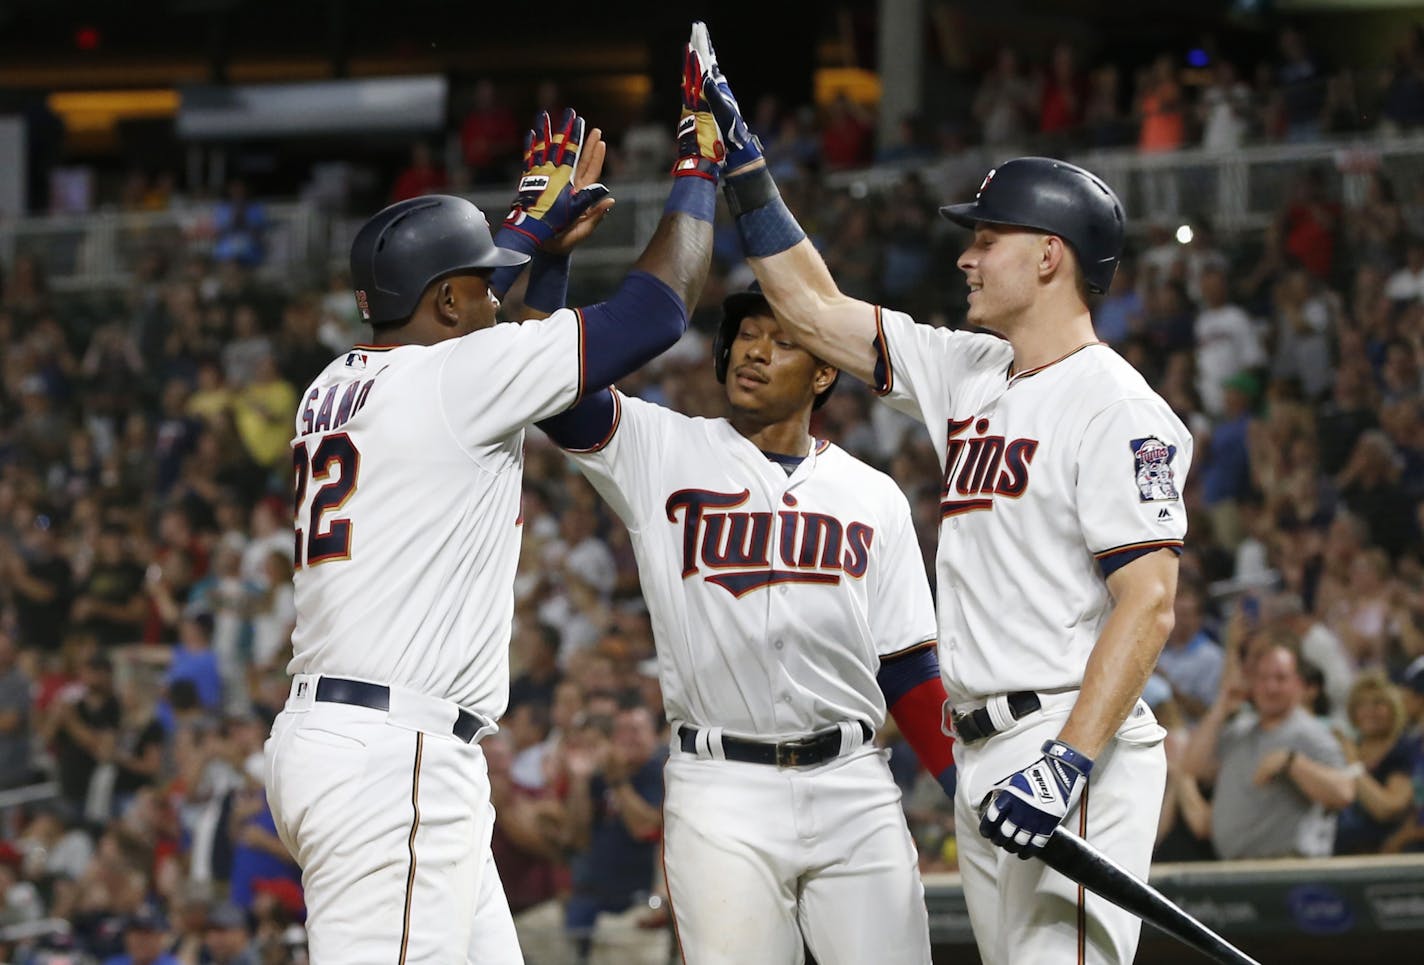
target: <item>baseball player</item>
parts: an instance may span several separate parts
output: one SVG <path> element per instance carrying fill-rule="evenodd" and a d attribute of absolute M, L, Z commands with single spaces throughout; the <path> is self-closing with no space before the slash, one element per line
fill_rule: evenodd
<path fill-rule="evenodd" d="M 936 658 L 932 604 L 906 498 L 890 478 L 809 433 L 811 412 L 828 398 L 839 373 L 795 343 L 780 325 L 758 289 L 729 296 L 713 350 L 716 377 L 726 385 L 728 418 L 696 419 L 607 389 L 541 425 L 566 450 L 631 532 L 655 636 L 664 701 L 673 734 L 664 808 L 665 870 L 683 960 L 691 964 L 800 963 L 807 944 L 820 963 L 927 963 L 930 955 L 924 894 L 897 787 L 871 739 L 890 709 L 926 765 L 945 784 L 952 780 L 952 745 L 939 729 L 944 696 Z"/>
<path fill-rule="evenodd" d="M 1052 158 L 1018 158 L 988 173 L 974 202 L 941 208 L 943 215 L 975 232 L 957 264 L 969 282 L 968 322 L 997 335 L 939 330 L 843 295 L 781 200 L 708 43 L 706 89 L 728 144 L 726 191 L 753 267 L 792 337 L 824 360 L 866 381 L 897 408 L 924 421 L 943 466 L 938 570 L 940 659 L 957 734 L 959 856 L 971 921 L 985 963 L 1132 961 L 1141 923 L 1030 858 L 1064 822 L 1136 874 L 1146 875 L 1165 783 L 1164 732 L 1139 696 L 1172 624 L 1177 559 L 1187 527 L 1181 493 L 1193 450 L 1187 429 L 1134 369 L 1093 334 L 1090 297 L 1109 288 L 1125 233 L 1121 204 L 1100 178 Z"/>
<path fill-rule="evenodd" d="M 276 827 L 303 871 L 312 959 L 318 965 L 373 963 L 508 963 L 521 961 L 511 917 L 489 851 L 492 815 L 485 763 L 478 744 L 506 708 L 513 580 L 519 544 L 523 427 L 602 389 L 677 341 L 710 262 L 717 162 L 724 152 L 704 101 L 684 110 L 675 183 L 649 246 L 608 301 L 521 324 L 496 325 L 497 293 L 536 247 L 559 246 L 567 231 L 587 230 L 607 203 L 594 164 L 577 167 L 585 124 L 569 111 L 557 131 L 543 118 L 529 136 L 520 194 L 496 246 L 480 210 L 458 197 L 424 196 L 385 208 L 362 226 L 352 245 L 351 266 L 358 304 L 375 337 L 334 360 L 306 391 L 294 421 L 296 610 L 291 694 L 268 742 L 268 782 Z M 684 64 L 694 76 L 701 69 L 690 51 Z"/>

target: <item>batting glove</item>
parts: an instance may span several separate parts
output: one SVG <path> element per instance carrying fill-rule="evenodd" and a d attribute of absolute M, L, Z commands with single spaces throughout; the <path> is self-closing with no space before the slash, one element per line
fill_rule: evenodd
<path fill-rule="evenodd" d="M 572 182 L 585 131 L 585 121 L 571 109 L 565 109 L 558 130 L 553 129 L 548 112 L 540 112 L 525 139 L 523 172 L 518 185 L 518 194 L 503 225 L 515 238 L 506 233 L 500 244 L 508 248 L 507 240 L 514 240 L 518 248 L 527 252 L 539 247 L 572 224 L 591 207 L 609 194 L 609 189 L 601 183 L 591 184 L 575 191 Z"/>
<path fill-rule="evenodd" d="M 726 165 L 729 173 L 763 156 L 762 144 L 746 125 L 739 105 L 719 64 L 705 22 L 693 23 L 691 45 L 697 53 L 703 68 L 703 90 L 719 127 L 727 149 Z"/>
<path fill-rule="evenodd" d="M 703 66 L 697 53 L 690 44 L 686 47 L 681 87 L 683 107 L 676 131 L 678 150 L 678 156 L 672 172 L 675 177 L 696 176 L 716 182 L 727 153 L 717 124 L 703 91 Z"/>
<path fill-rule="evenodd" d="M 1093 767 L 1094 761 L 1060 740 L 1049 740 L 1042 745 L 1043 757 L 1010 776 L 986 797 L 981 809 L 980 833 L 999 846 L 1023 859 L 1031 857 L 1044 847 L 1055 829 L 1078 802 Z"/>

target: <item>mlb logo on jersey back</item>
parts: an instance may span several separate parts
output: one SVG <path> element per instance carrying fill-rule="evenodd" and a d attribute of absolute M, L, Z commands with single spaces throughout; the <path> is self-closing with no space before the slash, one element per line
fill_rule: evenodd
<path fill-rule="evenodd" d="M 1131 440 L 1130 445 L 1133 452 L 1135 479 L 1141 501 L 1174 500 L 1179 498 L 1171 463 L 1176 454 L 1177 449 L 1154 436 Z"/>
<path fill-rule="evenodd" d="M 369 357 L 367 353 L 353 351 L 347 355 L 345 366 L 352 368 L 364 369 L 368 363 Z"/>

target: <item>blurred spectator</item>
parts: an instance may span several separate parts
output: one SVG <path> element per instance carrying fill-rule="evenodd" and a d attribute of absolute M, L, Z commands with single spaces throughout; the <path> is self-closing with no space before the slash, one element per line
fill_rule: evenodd
<path fill-rule="evenodd" d="M 31 684 L 28 677 L 18 664 L 18 652 L 13 638 L 0 626 L 0 791 L 29 784 L 34 779 L 31 757 Z"/>
<path fill-rule="evenodd" d="M 1226 272 L 1217 266 L 1209 266 L 1202 272 L 1201 289 L 1203 306 L 1196 319 L 1194 327 L 1196 350 L 1197 387 L 1206 413 L 1218 419 L 1226 414 L 1226 382 L 1234 377 L 1263 365 L 1266 358 L 1252 320 L 1240 306 L 1230 303 Z"/>
<path fill-rule="evenodd" d="M 210 646 L 215 621 L 211 613 L 197 612 L 183 617 L 179 626 L 179 645 L 174 651 L 164 682 L 168 686 L 179 680 L 191 681 L 204 708 L 215 713 L 222 705 L 223 680 L 217 656 Z"/>
<path fill-rule="evenodd" d="M 1235 659 L 1228 660 L 1217 699 L 1192 735 L 1183 760 L 1190 774 L 1215 786 L 1212 802 L 1212 840 L 1216 851 L 1223 859 L 1330 855 L 1333 844 L 1336 812 L 1354 800 L 1353 775 L 1345 769 L 1345 759 L 1333 735 L 1300 705 L 1303 686 L 1295 652 L 1282 637 L 1265 645 L 1246 665 L 1245 675 Z M 1255 713 L 1238 713 L 1249 695 Z"/>
<path fill-rule="evenodd" d="M 1301 268 L 1288 270 L 1275 287 L 1274 297 L 1275 311 L 1274 324 L 1275 344 L 1271 365 L 1272 377 L 1294 379 L 1309 399 L 1317 400 L 1330 389 L 1334 376 L 1331 355 L 1331 334 L 1334 311 L 1330 300 L 1313 290 L 1314 285 L 1311 276 Z"/>
<path fill-rule="evenodd" d="M 1329 196 L 1324 169 L 1313 167 L 1305 170 L 1297 179 L 1292 199 L 1283 210 L 1281 217 L 1281 231 L 1285 251 L 1299 262 L 1313 277 L 1328 281 L 1334 268 L 1335 246 L 1335 234 L 1340 223 L 1341 213 L 1340 205 Z"/>
<path fill-rule="evenodd" d="M 475 85 L 473 106 L 461 122 L 460 141 L 463 158 L 474 184 L 504 183 L 509 165 L 519 154 L 521 132 L 512 112 L 499 102 L 493 82 L 483 78 Z"/>
<path fill-rule="evenodd" d="M 208 914 L 203 944 L 196 965 L 261 965 L 253 947 L 246 914 L 235 904 L 225 902 L 218 905 Z"/>
<path fill-rule="evenodd" d="M 122 715 L 111 758 L 115 771 L 112 783 L 111 799 L 105 809 L 108 814 L 123 814 L 141 789 L 155 787 L 163 781 L 165 729 L 154 714 L 154 695 L 145 688 L 129 687 L 121 696 Z"/>
<path fill-rule="evenodd" d="M 260 759 L 250 766 L 243 786 L 234 793 L 228 825 L 233 844 L 230 892 L 231 900 L 239 907 L 251 912 L 263 888 L 279 893 L 300 884 L 300 870 L 279 838 L 261 781 L 262 764 Z"/>
<path fill-rule="evenodd" d="M 1175 621 L 1158 661 L 1156 672 L 1169 687 L 1176 709 L 1188 723 L 1193 723 L 1205 714 L 1218 693 L 1223 661 L 1222 649 L 1203 626 L 1205 600 L 1202 588 L 1189 578 L 1178 582 L 1175 604 Z"/>
<path fill-rule="evenodd" d="M 250 612 L 252 628 L 252 664 L 257 671 L 274 667 L 281 668 L 290 656 L 290 640 L 296 617 L 292 576 L 291 551 L 289 542 L 280 549 L 268 550 L 263 560 L 264 568 L 256 590 L 250 599 Z"/>
<path fill-rule="evenodd" d="M 563 861 L 568 830 L 563 805 L 558 801 L 552 788 L 533 789 L 521 785 L 510 776 L 511 748 L 504 732 L 483 741 L 491 787 L 491 802 L 497 814 L 491 842 L 491 849 L 520 939 L 521 947 L 529 961 L 553 961 L 570 956 L 562 935 L 562 910 L 557 899 L 567 886 L 568 873 Z"/>
<path fill-rule="evenodd" d="M 1047 71 L 1041 82 L 1039 92 L 1038 129 L 1040 134 L 1048 136 L 1051 142 L 1059 143 L 1082 122 L 1084 97 L 1083 80 L 1078 70 L 1074 48 L 1064 41 L 1053 48 Z"/>
<path fill-rule="evenodd" d="M 1167 765 L 1166 787 L 1153 856 L 1153 861 L 1185 861 L 1214 859 L 1211 843 L 1211 804 L 1203 795 L 1197 780 L 1182 764 L 1190 729 L 1166 680 L 1155 673 L 1147 680 L 1142 697 L 1167 732 L 1164 742 Z"/>
<path fill-rule="evenodd" d="M 1278 78 L 1281 88 L 1283 112 L 1287 139 L 1293 142 L 1312 141 L 1319 138 L 1325 111 L 1327 88 L 1326 78 L 1310 53 L 1299 30 L 1287 28 L 1279 35 L 1279 47 L 1282 61 L 1278 70 Z"/>
<path fill-rule="evenodd" d="M 1176 79 L 1172 57 L 1164 53 L 1154 61 L 1138 94 L 1137 107 L 1140 123 L 1138 142 L 1139 150 L 1145 154 L 1176 150 L 1184 144 L 1186 139 L 1186 120 L 1184 114 L 1182 93 Z"/>
<path fill-rule="evenodd" d="M 1108 292 L 1099 302 L 1093 312 L 1094 329 L 1100 339 L 1114 346 L 1119 346 L 1130 336 L 1141 331 L 1143 325 L 1144 305 L 1142 297 L 1137 288 L 1136 263 L 1126 258 L 1120 265 Z"/>
<path fill-rule="evenodd" d="M 168 923 L 160 911 L 150 909 L 131 916 L 123 925 L 123 953 L 106 959 L 102 965 L 182 965 L 177 958 L 165 951 L 168 940 Z"/>
<path fill-rule="evenodd" d="M 1383 98 L 1380 107 L 1385 129 L 1391 132 L 1414 131 L 1424 124 L 1424 26 L 1416 24 L 1403 32 L 1404 42 L 1394 51 L 1394 61 L 1385 78 Z"/>
<path fill-rule="evenodd" d="M 1209 444 L 1206 450 L 1202 474 L 1202 502 L 1211 515 L 1214 536 L 1225 549 L 1234 550 L 1244 536 L 1239 510 L 1240 504 L 1250 493 L 1250 438 L 1253 421 L 1251 413 L 1258 384 L 1250 373 L 1241 372 L 1225 380 L 1225 406 L 1220 421 L 1211 431 Z"/>
<path fill-rule="evenodd" d="M 1036 107 L 1034 86 L 1031 80 L 1022 74 L 1017 53 L 1010 46 L 1000 48 L 993 67 L 979 84 L 971 110 L 980 127 L 983 144 L 990 147 L 1015 146 L 1024 144 L 1029 130 L 1030 119 Z"/>
<path fill-rule="evenodd" d="M 253 463 L 265 469 L 274 469 L 290 460 L 290 441 L 297 402 L 297 390 L 281 376 L 273 356 L 268 352 L 258 358 L 250 381 L 236 391 L 233 402 L 234 421 L 239 438 Z"/>
<path fill-rule="evenodd" d="M 118 523 L 105 523 L 100 532 L 93 565 L 86 579 L 80 582 L 70 617 L 78 627 L 93 634 L 102 646 L 109 647 L 140 640 L 148 604 L 144 592 L 145 571 L 134 559 L 127 542 L 127 531 Z M 151 568 L 149 578 L 158 578 L 160 572 Z"/>
<path fill-rule="evenodd" d="M 447 179 L 443 168 L 435 164 L 430 146 L 425 140 L 418 140 L 412 143 L 409 165 L 398 174 L 389 196 L 389 202 L 394 203 L 423 195 L 440 193 L 446 190 Z"/>
<path fill-rule="evenodd" d="M 56 879 L 77 879 L 83 874 L 93 856 L 95 846 L 88 834 L 77 828 L 68 827 L 64 806 L 51 803 L 38 807 L 16 842 L 16 846 L 23 856 L 25 876 L 31 880 Z"/>
<path fill-rule="evenodd" d="M 1121 73 L 1117 65 L 1109 63 L 1097 66 L 1090 74 L 1088 92 L 1083 119 L 1089 145 L 1096 148 L 1116 147 L 1131 143 L 1133 135 L 1130 119 L 1123 114 L 1121 107 Z"/>
<path fill-rule="evenodd" d="M 1235 67 L 1229 60 L 1218 59 L 1212 68 L 1211 79 L 1201 92 L 1197 108 L 1202 130 L 1201 146 L 1208 151 L 1226 153 L 1237 150 L 1244 144 L 1250 131 L 1251 117 L 1251 93 L 1249 88 L 1238 79 Z"/>
<path fill-rule="evenodd" d="M 261 318 L 255 305 L 248 303 L 243 303 L 236 306 L 232 313 L 232 326 L 231 335 L 225 339 L 222 354 L 223 372 L 228 385 L 238 391 L 253 383 L 263 359 L 272 357 L 273 351 L 272 341 L 264 332 Z"/>
<path fill-rule="evenodd" d="M 1403 461 L 1386 434 L 1378 430 L 1369 430 L 1360 436 L 1347 463 L 1334 480 L 1344 504 L 1367 524 L 1370 541 L 1383 548 L 1391 557 L 1397 556 L 1408 543 L 1414 528 L 1415 506 L 1400 487 Z"/>
<path fill-rule="evenodd" d="M 85 813 L 92 780 L 101 763 L 109 760 L 112 755 L 122 717 L 122 710 L 114 689 L 112 663 L 106 656 L 96 655 L 88 658 L 83 664 L 78 682 L 57 695 L 40 727 L 42 739 L 53 742 L 60 793 L 76 814 Z"/>
<path fill-rule="evenodd" d="M 872 113 L 854 101 L 843 91 L 835 96 L 828 107 L 821 128 L 821 156 L 828 169 L 837 170 L 865 166 L 871 160 L 873 129 Z"/>
<path fill-rule="evenodd" d="M 10 541 L 0 541 L 0 582 L 8 587 L 15 609 L 19 644 L 37 651 L 56 652 L 66 631 L 73 591 L 71 567 L 60 550 L 55 534 L 55 520 L 45 512 L 17 512 L 16 528 L 20 531 L 18 550 Z"/>
<path fill-rule="evenodd" d="M 1355 800 L 1339 814 L 1335 850 L 1336 854 L 1365 854 L 1378 852 L 1384 842 L 1402 827 L 1414 801 L 1412 749 L 1402 737 L 1406 721 L 1401 695 L 1382 673 L 1377 671 L 1362 675 L 1351 689 L 1347 714 L 1358 740 L 1341 742 L 1355 783 Z"/>
<path fill-rule="evenodd" d="M 232 261 L 245 267 L 255 267 L 261 263 L 265 255 L 265 234 L 267 227 L 266 210 L 261 204 L 248 198 L 247 184 L 239 178 L 228 183 L 226 198 L 216 204 L 212 212 L 214 233 L 213 257 L 217 262 Z"/>
<path fill-rule="evenodd" d="M 567 756 L 571 780 L 567 805 L 572 838 L 577 852 L 573 862 L 573 888 L 566 905 L 565 926 L 578 951 L 580 962 L 588 959 L 596 939 L 596 923 L 600 915 L 622 913 L 644 901 L 653 890 L 662 816 L 664 747 L 659 746 L 654 721 L 645 707 L 621 708 L 612 722 L 588 724 L 577 745 L 569 746 Z M 607 737 L 600 727 L 609 726 Z"/>
<path fill-rule="evenodd" d="M 525 703 L 537 703 L 549 707 L 553 703 L 555 689 L 561 679 L 558 661 L 560 639 L 558 631 L 550 626 L 530 621 L 517 625 L 515 632 L 515 643 L 511 649 L 520 653 L 524 657 L 523 669 L 510 683 L 509 710 Z"/>

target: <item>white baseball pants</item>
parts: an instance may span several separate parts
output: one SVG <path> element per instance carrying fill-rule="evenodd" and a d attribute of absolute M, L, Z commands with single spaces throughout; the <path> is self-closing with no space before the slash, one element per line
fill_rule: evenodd
<path fill-rule="evenodd" d="M 973 930 L 984 965 L 1017 965 L 1042 962 L 1102 965 L 1127 965 L 1134 960 L 1142 922 L 1032 858 L 1024 860 L 995 846 L 980 834 L 978 805 L 996 784 L 1042 756 L 1041 744 L 1058 735 L 1078 694 L 1041 695 L 1044 707 L 984 741 L 955 744 L 958 777 L 956 823 L 960 872 Z M 1079 805 L 1065 817 L 1064 824 L 1137 876 L 1147 878 L 1165 785 L 1166 759 L 1161 743 L 1166 733 L 1140 700 L 1105 751 L 1099 755 Z"/>
<path fill-rule="evenodd" d="M 485 762 L 479 743 L 464 743 L 446 731 L 419 729 L 431 722 L 418 704 L 401 705 L 393 698 L 392 712 L 311 700 L 309 691 L 303 700 L 293 697 L 277 718 L 266 746 L 269 801 L 280 837 L 300 865 L 308 913 L 307 931 L 312 965 L 521 965 L 522 958 L 511 916 L 489 848 L 494 817 Z"/>
<path fill-rule="evenodd" d="M 867 746 L 816 767 L 794 768 L 700 758 L 675 746 L 665 770 L 665 870 L 678 939 L 686 965 L 801 965 L 804 961 L 803 939 L 820 965 L 924 965 L 930 961 L 927 911 L 916 851 L 884 753 Z"/>

